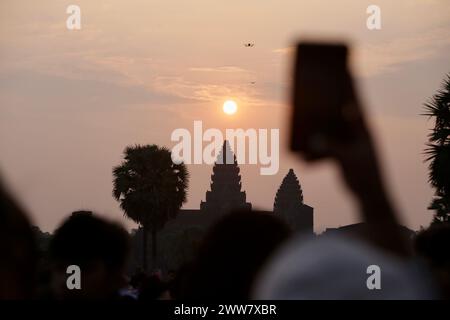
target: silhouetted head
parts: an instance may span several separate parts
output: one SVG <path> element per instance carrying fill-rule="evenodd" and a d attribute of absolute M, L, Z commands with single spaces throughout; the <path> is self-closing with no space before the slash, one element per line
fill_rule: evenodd
<path fill-rule="evenodd" d="M 141 269 L 139 268 L 130 279 L 129 284 L 131 286 L 135 289 L 139 289 L 146 278 L 146 276 L 145 272 Z"/>
<path fill-rule="evenodd" d="M 31 298 L 34 293 L 35 280 L 37 263 L 37 248 L 32 229 L 27 217 L 25 213 L 14 200 L 3 188 L 0 182 L 0 300 L 7 299 L 24 299 Z"/>
<path fill-rule="evenodd" d="M 175 279 L 176 275 L 176 271 L 172 269 L 170 269 L 169 271 L 168 269 L 167 276 L 167 281 L 173 281 Z"/>
<path fill-rule="evenodd" d="M 113 298 L 117 295 L 117 291 L 124 285 L 124 272 L 129 250 L 129 237 L 127 233 L 120 225 L 109 222 L 94 215 L 88 211 L 79 211 L 73 213 L 56 231 L 50 245 L 50 254 L 55 268 L 54 287 L 57 298 L 64 298 L 103 299 Z M 69 289 L 66 282 L 71 275 L 75 275 L 77 271 L 72 271 L 68 275 L 67 268 L 72 265 L 79 266 L 81 273 L 81 289 Z M 70 283 L 75 284 L 75 279 L 71 278 Z"/>
<path fill-rule="evenodd" d="M 418 234 L 416 238 L 415 245 L 416 253 L 425 259 L 434 275 L 440 287 L 445 298 L 450 299 L 450 252 L 449 248 L 450 240 L 450 223 L 436 223 Z"/>
<path fill-rule="evenodd" d="M 288 237 L 290 233 L 287 225 L 272 214 L 260 213 L 248 211 L 237 211 L 223 217 L 208 233 L 203 241 L 197 258 L 192 267 L 188 282 L 183 294 L 183 298 L 202 299 L 212 300 L 224 298 L 245 299 L 249 298 L 251 288 L 256 275 L 271 255 Z"/>
<path fill-rule="evenodd" d="M 139 296 L 139 301 L 148 301 L 160 299 L 162 298 L 163 294 L 168 288 L 167 283 L 163 281 L 157 274 L 153 274 L 145 277 L 139 290 L 140 291 Z"/>

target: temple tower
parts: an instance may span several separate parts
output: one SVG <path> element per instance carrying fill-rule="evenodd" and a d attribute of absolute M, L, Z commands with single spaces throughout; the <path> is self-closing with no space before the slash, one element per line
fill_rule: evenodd
<path fill-rule="evenodd" d="M 204 202 L 202 201 L 200 205 L 200 210 L 208 214 L 215 215 L 220 215 L 228 213 L 234 209 L 244 209 L 251 210 L 251 203 L 246 202 L 246 192 L 241 190 L 242 188 L 240 170 L 236 158 L 229 145 L 228 141 L 226 139 L 215 163 L 211 177 L 210 191 L 206 191 L 206 198 Z"/>
<path fill-rule="evenodd" d="M 276 194 L 274 202 L 274 214 L 278 214 L 295 230 L 309 233 L 313 233 L 313 209 L 310 207 L 304 204 L 302 190 L 298 179 L 293 170 L 291 168 L 288 173 L 284 178 Z"/>

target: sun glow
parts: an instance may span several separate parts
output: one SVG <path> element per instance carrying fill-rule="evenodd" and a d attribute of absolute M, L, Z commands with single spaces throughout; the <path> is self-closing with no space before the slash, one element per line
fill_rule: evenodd
<path fill-rule="evenodd" d="M 225 114 L 231 115 L 237 112 L 238 107 L 236 102 L 232 100 L 228 100 L 224 102 L 223 106 L 223 110 Z"/>

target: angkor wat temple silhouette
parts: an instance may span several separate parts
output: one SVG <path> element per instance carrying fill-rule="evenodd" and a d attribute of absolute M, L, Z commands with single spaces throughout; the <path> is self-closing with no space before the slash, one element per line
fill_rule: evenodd
<path fill-rule="evenodd" d="M 275 196 L 273 211 L 252 210 L 252 203 L 247 202 L 246 196 L 246 192 L 242 190 L 240 170 L 236 158 L 227 141 L 225 141 L 214 166 L 212 174 L 210 188 L 206 193 L 205 201 L 201 201 L 199 209 L 181 209 L 176 218 L 167 223 L 162 232 L 167 232 L 195 227 L 200 227 L 206 229 L 221 217 L 233 210 L 251 210 L 257 213 L 269 213 L 277 215 L 291 226 L 293 230 L 311 234 L 313 234 L 313 208 L 304 203 L 303 195 L 301 186 L 292 168 L 284 178 Z"/>

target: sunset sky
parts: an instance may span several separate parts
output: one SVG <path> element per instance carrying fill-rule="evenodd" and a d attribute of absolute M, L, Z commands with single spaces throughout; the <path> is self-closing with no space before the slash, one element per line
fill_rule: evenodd
<path fill-rule="evenodd" d="M 450 69 L 450 4 L 448 0 L 345 1 L 291 0 L 239 0 L 213 1 L 209 0 L 45 1 L 3 0 L 0 4 L 0 173 L 43 231 L 51 231 L 71 212 L 78 209 L 89 209 L 134 227 L 133 223 L 125 219 L 112 195 L 112 167 L 120 163 L 124 147 L 133 144 L 156 144 L 171 147 L 170 134 L 177 128 L 193 129 L 193 120 L 202 120 L 205 128 L 280 129 L 281 148 L 279 173 L 272 176 L 259 175 L 259 166 L 245 165 L 240 168 L 248 201 L 256 208 L 272 209 L 275 192 L 289 168 L 293 168 L 301 183 L 306 203 L 315 208 L 314 224 L 317 232 L 358 221 L 357 211 L 349 195 L 342 186 L 334 166 L 326 162 L 311 166 L 304 163 L 287 149 L 290 69 L 293 61 L 292 46 L 303 37 L 348 40 L 352 45 L 352 66 L 376 138 L 389 188 L 407 226 L 416 229 L 429 223 L 432 213 L 426 210 L 434 191 L 428 185 L 423 150 L 432 122 L 422 115 L 424 102 L 433 95 Z M 210 183 L 211 165 L 188 165 L 191 176 L 187 208 L 198 208 Z M 371 3 L 381 7 L 382 29 L 371 31 L 366 28 L 366 9 Z M 80 5 L 82 29 L 70 31 L 66 27 L 66 7 L 72 4 Z M 228 98 L 236 101 L 239 107 L 234 115 L 223 114 L 222 105 Z M 244 43 L 255 43 L 254 47 L 245 47 Z"/>

